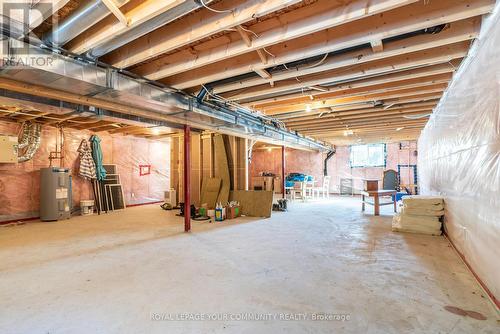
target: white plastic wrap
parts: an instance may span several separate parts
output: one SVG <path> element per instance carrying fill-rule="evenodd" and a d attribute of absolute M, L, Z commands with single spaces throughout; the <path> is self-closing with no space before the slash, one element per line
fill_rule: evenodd
<path fill-rule="evenodd" d="M 455 246 L 478 277 L 487 288 L 497 304 L 500 298 L 500 109 L 500 26 L 499 3 L 496 10 L 483 24 L 479 39 L 475 43 L 468 57 L 458 71 L 450 87 L 442 99 L 420 137 L 418 165 L 421 178 L 420 183 L 423 194 L 440 195 L 445 198 L 445 230 Z"/>

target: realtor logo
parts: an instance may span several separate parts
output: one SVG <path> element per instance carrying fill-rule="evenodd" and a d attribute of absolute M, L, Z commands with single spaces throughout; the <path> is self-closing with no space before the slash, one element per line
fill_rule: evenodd
<path fill-rule="evenodd" d="M 52 1 L 48 0 L 43 0 L 36 2 L 30 0 L 12 1 L 7 0 L 1 2 L 0 11 L 1 43 L 0 44 L 0 64 L 2 68 L 39 68 L 54 65 L 54 58 L 49 52 L 45 53 L 39 50 L 39 46 L 44 43 L 39 38 L 43 36 L 36 36 L 34 29 L 54 13 Z M 52 30 L 57 24 L 57 20 L 53 20 L 52 25 Z"/>

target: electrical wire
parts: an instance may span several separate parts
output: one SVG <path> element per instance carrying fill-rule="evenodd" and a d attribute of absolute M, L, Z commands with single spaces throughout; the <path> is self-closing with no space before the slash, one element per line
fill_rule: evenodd
<path fill-rule="evenodd" d="M 217 10 L 212 8 L 205 4 L 204 0 L 200 0 L 200 2 L 202 5 L 202 6 L 211 11 L 217 13 L 231 13 L 234 11 L 232 10 Z"/>
<path fill-rule="evenodd" d="M 276 58 L 276 56 L 270 52 L 264 47 L 262 49 L 268 54 L 272 57 L 275 58 Z"/>
<path fill-rule="evenodd" d="M 325 61 L 329 54 L 330 53 L 326 53 L 323 58 L 316 63 L 314 64 L 303 67 L 300 69 L 307 69 L 316 67 L 320 65 Z"/>
<path fill-rule="evenodd" d="M 259 35 L 253 31 L 244 27 L 241 25 L 240 24 L 240 28 L 243 30 L 252 34 L 257 38 L 259 38 Z"/>

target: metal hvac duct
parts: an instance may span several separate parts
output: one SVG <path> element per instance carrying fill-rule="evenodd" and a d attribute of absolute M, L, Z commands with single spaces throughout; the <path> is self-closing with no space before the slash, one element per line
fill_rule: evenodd
<path fill-rule="evenodd" d="M 84 31 L 110 14 L 110 12 L 106 5 L 100 0 L 90 0 L 79 7 L 54 29 L 42 39 L 50 45 L 60 46 L 63 45 Z M 129 1 L 127 0 L 114 0 L 118 8 Z"/>
<path fill-rule="evenodd" d="M 41 125 L 37 123 L 26 122 L 23 125 L 21 132 L 21 137 L 17 148 L 18 150 L 18 162 L 25 162 L 31 160 L 37 151 L 40 146 L 41 142 Z"/>
<path fill-rule="evenodd" d="M 331 149 L 330 145 L 282 128 L 275 121 L 264 115 L 259 115 L 238 105 L 224 101 L 200 101 L 195 97 L 182 92 L 163 87 L 160 83 L 152 82 L 140 77 L 134 77 L 115 68 L 100 63 L 96 64 L 84 59 L 76 59 L 70 56 L 51 52 L 33 45 L 30 49 L 29 59 L 41 60 L 41 62 L 30 62 L 25 66 L 4 66 L 0 71 L 0 77 L 11 79 L 20 82 L 44 86 L 83 96 L 90 96 L 94 98 L 132 107 L 150 115 L 145 117 L 161 116 L 162 121 L 178 124 L 187 124 L 193 127 L 266 142 L 291 147 L 327 151 Z M 19 48 L 12 48 L 10 39 L 4 39 L 0 48 L 0 59 L 23 59 L 26 55 L 21 52 Z"/>
<path fill-rule="evenodd" d="M 184 2 L 157 16 L 114 37 L 110 40 L 102 44 L 90 49 L 86 52 L 86 56 L 94 59 L 102 56 L 136 39 L 173 21 L 201 7 L 199 0 L 185 0 Z M 206 4 L 212 2 L 205 0 Z"/>

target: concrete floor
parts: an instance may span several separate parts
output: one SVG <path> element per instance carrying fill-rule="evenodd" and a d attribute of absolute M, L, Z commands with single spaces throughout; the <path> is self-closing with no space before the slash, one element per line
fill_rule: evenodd
<path fill-rule="evenodd" d="M 107 215 L 73 218 L 69 221 L 50 223 L 32 223 L 20 226 L 0 228 L 0 333 L 333 333 L 500 333 L 499 316 L 445 238 L 395 233 L 390 231 L 391 211 L 385 206 L 380 217 L 361 213 L 358 198 L 334 198 L 328 202 L 294 203 L 288 213 L 276 213 L 269 219 L 244 218 L 220 224 L 194 223 L 193 233 L 182 234 L 182 219 L 153 205 L 133 208 Z M 488 319 L 480 320 L 447 312 L 446 305 L 482 313 Z M 334 314 L 343 320 L 312 321 L 312 317 L 321 313 Z M 244 312 L 260 316 L 262 321 L 238 321 Z M 202 316 L 209 320 L 167 320 L 169 318 Z M 298 320 L 284 319 L 293 316 Z"/>

